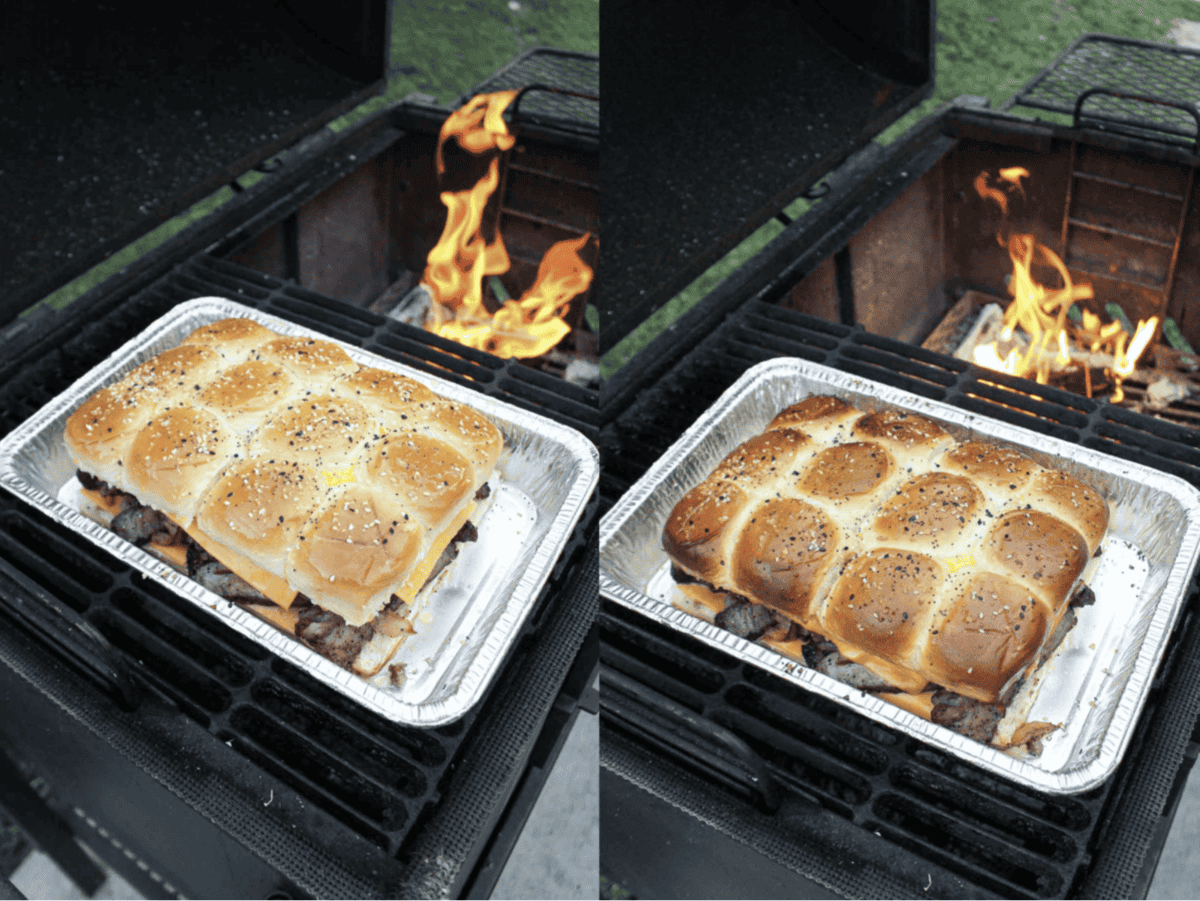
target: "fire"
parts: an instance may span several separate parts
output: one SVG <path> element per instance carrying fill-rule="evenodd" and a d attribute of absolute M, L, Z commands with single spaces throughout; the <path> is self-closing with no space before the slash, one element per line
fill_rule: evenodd
<path fill-rule="evenodd" d="M 531 357 L 546 353 L 571 331 L 563 316 L 571 299 L 589 288 L 593 273 L 578 255 L 591 236 L 556 243 L 543 256 L 534 285 L 518 300 L 506 300 L 494 315 L 484 306 L 483 279 L 509 271 L 510 259 L 500 234 L 489 243 L 481 233 L 484 210 L 499 182 L 499 156 L 492 158 L 486 175 L 469 190 L 440 195 L 448 213 L 442 236 L 429 254 L 423 280 L 434 298 L 425 328 L 457 342 L 505 357 Z M 452 136 L 466 150 L 476 154 L 510 149 L 515 142 L 501 114 L 518 94 L 517 90 L 477 96 L 446 119 L 440 134 L 436 157 L 438 175 L 444 174 L 443 146 Z"/>
<path fill-rule="evenodd" d="M 1028 234 L 1018 234 L 1008 239 L 1007 248 L 1014 267 L 1009 288 L 1014 300 L 1006 307 L 1000 340 L 973 349 L 974 362 L 987 368 L 1023 377 L 1034 377 L 1039 384 L 1047 384 L 1051 370 L 1065 368 L 1073 363 L 1072 348 L 1110 354 L 1113 364 L 1105 369 L 1115 382 L 1114 403 L 1123 400 L 1121 382 L 1133 373 L 1138 359 L 1149 345 L 1158 327 L 1158 317 L 1140 321 L 1132 338 L 1119 321 L 1101 324 L 1100 317 L 1085 308 L 1075 322 L 1067 316 L 1076 301 L 1094 298 L 1092 286 L 1074 284 L 1062 258 Z M 988 173 L 983 172 L 975 179 L 975 188 L 982 198 L 996 201 L 1007 215 L 1007 196 L 1004 191 L 989 184 Z M 1058 274 L 1063 287 L 1052 288 L 1038 282 L 1031 271 L 1035 262 L 1050 265 Z M 1029 176 L 1026 170 L 1015 167 L 999 171 L 1000 179 L 1023 194 L 1020 178 Z M 1024 352 L 1014 345 L 1018 329 L 1025 338 Z M 1089 397 L 1091 393 L 1090 373 L 1085 365 Z M 1005 354 L 1001 354 L 1001 344 L 1009 346 Z"/>

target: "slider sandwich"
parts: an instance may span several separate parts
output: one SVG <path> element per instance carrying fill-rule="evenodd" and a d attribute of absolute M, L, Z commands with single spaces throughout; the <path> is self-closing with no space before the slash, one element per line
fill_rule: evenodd
<path fill-rule="evenodd" d="M 1110 506 L 1096 491 L 1059 470 L 1043 467 L 1017 451 L 985 441 L 957 442 L 931 419 L 896 409 L 864 413 L 837 397 L 815 395 L 779 413 L 764 432 L 741 444 L 675 506 L 664 528 L 663 541 L 678 586 L 677 605 L 747 639 L 761 641 L 814 668 L 982 742 L 1023 743 L 1049 732 L 1050 724 L 1024 724 L 1000 737 L 996 731 L 1023 682 L 1043 663 L 1076 621 L 1075 608 L 1092 600 L 1083 578 L 1107 531 Z"/>
<path fill-rule="evenodd" d="M 76 465 L 83 512 L 135 544 L 149 549 L 213 592 L 246 607 L 340 665 L 367 677 L 379 673 L 413 629 L 413 622 L 462 542 L 475 540 L 504 438 L 494 424 L 473 408 L 441 396 L 411 378 L 358 364 L 331 341 L 282 336 L 249 319 L 227 319 L 202 328 L 86 400 L 67 421 L 64 438 Z M 397 684 L 404 669 L 395 665 L 390 671 Z"/>

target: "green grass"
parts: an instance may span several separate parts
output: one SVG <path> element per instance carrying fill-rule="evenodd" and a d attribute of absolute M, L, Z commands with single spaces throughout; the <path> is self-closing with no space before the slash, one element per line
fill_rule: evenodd
<path fill-rule="evenodd" d="M 595 53 L 599 51 L 598 0 L 517 0 L 517 10 L 505 0 L 442 3 L 396 0 L 390 52 L 392 69 L 405 70 L 392 77 L 384 94 L 371 99 L 329 124 L 337 132 L 384 106 L 416 92 L 432 95 L 440 104 L 449 105 L 519 53 L 537 45 Z M 43 305 L 59 310 L 190 225 L 212 214 L 236 194 L 226 186 L 163 224 L 35 304 L 26 314 Z M 263 176 L 252 171 L 238 181 L 245 188 Z"/>
<path fill-rule="evenodd" d="M 877 140 L 884 145 L 892 143 L 916 123 L 956 97 L 966 94 L 987 97 L 993 107 L 999 106 L 1085 32 L 1094 32 L 1164 42 L 1174 19 L 1200 20 L 1200 3 L 1195 0 L 1168 0 L 1138 3 L 1131 0 L 1099 0 L 1095 2 L 1056 0 L 937 0 L 936 88 L 931 98 L 915 108 L 882 133 Z M 764 247 L 783 227 L 771 221 L 698 278 L 607 353 L 601 360 L 601 374 L 608 378 L 656 336 L 698 302 L 734 270 Z M 1053 120 L 1055 114 L 1043 113 L 1040 117 Z"/>

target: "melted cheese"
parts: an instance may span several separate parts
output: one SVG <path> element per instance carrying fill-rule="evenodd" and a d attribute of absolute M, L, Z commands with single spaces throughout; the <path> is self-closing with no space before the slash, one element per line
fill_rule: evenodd
<path fill-rule="evenodd" d="M 927 677 L 905 667 L 899 666 L 862 650 L 835 642 L 842 655 L 853 662 L 861 665 L 890 684 L 898 688 L 903 692 L 920 692 L 929 681 Z"/>
<path fill-rule="evenodd" d="M 80 494 L 90 502 L 110 516 L 115 516 L 119 513 L 121 508 L 117 502 L 106 498 L 96 491 L 80 487 Z"/>
<path fill-rule="evenodd" d="M 477 507 L 473 501 L 459 512 L 444 530 L 434 539 L 424 557 L 416 566 L 401 589 L 395 592 L 403 602 L 411 604 L 427 580 L 442 552 L 451 541 Z"/>
<path fill-rule="evenodd" d="M 923 692 L 915 694 L 902 692 L 890 693 L 881 692 L 874 695 L 876 697 L 927 720 L 931 720 L 932 708 L 932 698 L 933 692 Z"/>
<path fill-rule="evenodd" d="M 289 634 L 294 634 L 295 628 L 299 615 L 298 611 L 263 605 L 255 605 L 243 607 L 266 621 L 270 622 Z"/>
<path fill-rule="evenodd" d="M 296 590 L 289 585 L 286 580 L 258 566 L 253 562 L 212 538 L 202 531 L 198 525 L 194 523 L 185 531 L 207 552 L 280 607 L 286 609 L 290 608 L 297 594 Z"/>

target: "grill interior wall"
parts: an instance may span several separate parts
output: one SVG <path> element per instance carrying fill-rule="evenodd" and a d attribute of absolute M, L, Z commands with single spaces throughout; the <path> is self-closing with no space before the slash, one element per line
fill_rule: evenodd
<path fill-rule="evenodd" d="M 854 235 L 843 250 L 822 262 L 801 281 L 787 288 L 782 304 L 831 321 L 848 319 L 872 332 L 912 343 L 921 343 L 955 301 L 954 290 L 968 285 L 1005 298 L 1012 264 L 1006 248 L 997 241 L 997 234 L 1028 233 L 1064 257 L 1075 281 L 1094 285 L 1096 298 L 1083 303 L 1109 321 L 1104 305 L 1117 302 L 1134 322 L 1152 315 L 1172 315 L 1191 344 L 1200 347 L 1200 312 L 1192 298 L 1200 296 L 1200 212 L 1197 208 L 1197 187 L 1187 165 L 1078 143 L 1073 158 L 1070 140 L 1047 140 L 1042 147 L 1016 147 L 964 138 Z M 994 173 L 1010 165 L 1026 168 L 1031 176 L 1022 180 L 1024 196 L 1012 195 L 1007 222 L 996 204 L 980 198 L 973 185 L 980 172 Z M 1034 277 L 1049 285 L 1060 284 L 1052 268 L 1035 264 Z M 1168 279 L 1177 234 L 1186 191 L 1186 212 L 1172 278 Z M 1069 198 L 1073 223 L 1064 253 L 1063 224 Z M 1114 231 L 1149 237 L 1151 242 L 1128 238 Z"/>

